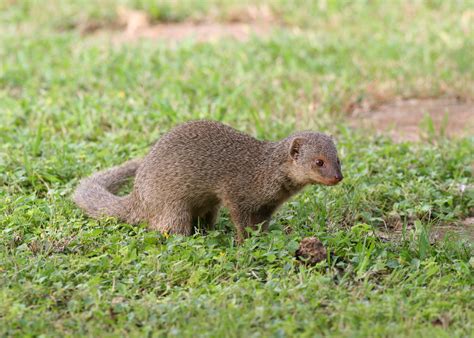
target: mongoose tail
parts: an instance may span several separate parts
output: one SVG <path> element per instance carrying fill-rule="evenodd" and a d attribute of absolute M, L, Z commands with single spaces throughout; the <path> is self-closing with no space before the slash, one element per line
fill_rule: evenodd
<path fill-rule="evenodd" d="M 91 217 L 110 216 L 116 217 L 124 221 L 128 220 L 131 204 L 129 196 L 122 197 L 115 195 L 119 189 L 130 177 L 134 177 L 141 163 L 141 160 L 131 160 L 123 164 L 104 171 L 99 172 L 85 179 L 81 180 L 72 197 L 73 201 Z"/>

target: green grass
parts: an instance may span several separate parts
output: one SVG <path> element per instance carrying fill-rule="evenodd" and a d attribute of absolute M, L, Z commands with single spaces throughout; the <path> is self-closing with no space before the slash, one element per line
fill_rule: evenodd
<path fill-rule="evenodd" d="M 217 17 L 223 20 L 240 2 L 181 2 L 175 7 L 164 1 L 105 1 L 100 8 L 87 1 L 0 1 L 0 336 L 145 336 L 324 336 L 473 336 L 474 266 L 472 239 L 452 236 L 431 244 L 428 231 L 444 224 L 454 224 L 474 213 L 473 188 L 461 192 L 459 185 L 473 186 L 474 138 L 451 140 L 434 137 L 425 144 L 397 143 L 349 129 L 345 121 L 347 106 L 365 100 L 373 102 L 399 97 L 454 96 L 474 100 L 473 35 L 459 19 L 474 7 L 470 1 L 387 2 L 383 1 L 328 2 L 305 2 L 265 1 L 283 26 L 267 39 L 254 38 L 246 42 L 224 41 L 210 45 L 186 42 L 173 49 L 152 40 L 117 46 L 77 33 L 76 24 L 83 19 L 106 23 L 114 21 L 117 2 L 149 11 L 155 20 L 176 21 L 202 17 L 218 8 Z M 146 231 L 146 225 L 132 226 L 110 219 L 97 221 L 86 217 L 68 198 L 81 177 L 145 154 L 153 141 L 176 124 L 198 118 L 217 119 L 260 138 L 279 139 L 298 129 L 312 128 L 335 134 L 343 163 L 344 183 L 334 187 L 310 187 L 283 206 L 273 219 L 270 234 L 256 234 L 239 247 L 234 244 L 234 230 L 225 210 L 215 232 L 191 237 L 166 236 Z M 330 251 L 327 260 L 311 268 L 298 264 L 293 257 L 300 238 L 317 235 Z M 384 242 L 375 233 L 399 219 L 405 230 L 401 241 Z M 52 18 L 44 8 L 53 8 L 57 14 Z"/>

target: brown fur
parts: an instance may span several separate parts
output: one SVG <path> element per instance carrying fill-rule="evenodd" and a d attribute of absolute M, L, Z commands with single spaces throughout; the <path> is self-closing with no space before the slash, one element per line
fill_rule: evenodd
<path fill-rule="evenodd" d="M 274 211 L 286 200 L 306 185 L 318 183 L 329 185 L 337 184 L 343 178 L 336 149 L 331 137 L 316 132 L 301 132 L 277 142 L 261 141 L 220 123 L 209 121 L 194 121 L 177 126 L 158 140 L 144 160 L 134 160 L 108 170 L 94 174 L 80 183 L 73 196 L 74 201 L 92 217 L 114 216 L 131 223 L 147 221 L 151 230 L 189 235 L 198 219 L 211 228 L 215 224 L 221 203 L 227 208 L 236 227 L 238 240 L 243 241 L 246 226 L 254 227 L 260 223 L 266 227 Z M 122 198 L 114 194 L 127 178 L 135 176 L 133 192 Z M 325 161 L 321 167 L 316 164 L 317 159 Z"/>

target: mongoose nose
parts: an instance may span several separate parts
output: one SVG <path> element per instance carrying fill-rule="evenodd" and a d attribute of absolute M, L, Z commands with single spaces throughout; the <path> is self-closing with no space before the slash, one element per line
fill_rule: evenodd
<path fill-rule="evenodd" d="M 341 174 L 337 174 L 336 173 L 335 178 L 337 181 L 342 181 L 343 179 L 343 175 Z"/>

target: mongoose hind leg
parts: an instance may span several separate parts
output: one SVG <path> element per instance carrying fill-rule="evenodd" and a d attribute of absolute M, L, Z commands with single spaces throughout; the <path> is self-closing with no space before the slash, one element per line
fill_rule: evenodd
<path fill-rule="evenodd" d="M 157 215 L 150 220 L 150 224 L 149 228 L 152 230 L 156 230 L 162 233 L 173 234 L 179 234 L 187 236 L 191 235 L 193 227 L 192 222 L 192 216 L 190 212 L 186 208 L 182 207 L 169 207 L 163 214 Z"/>

